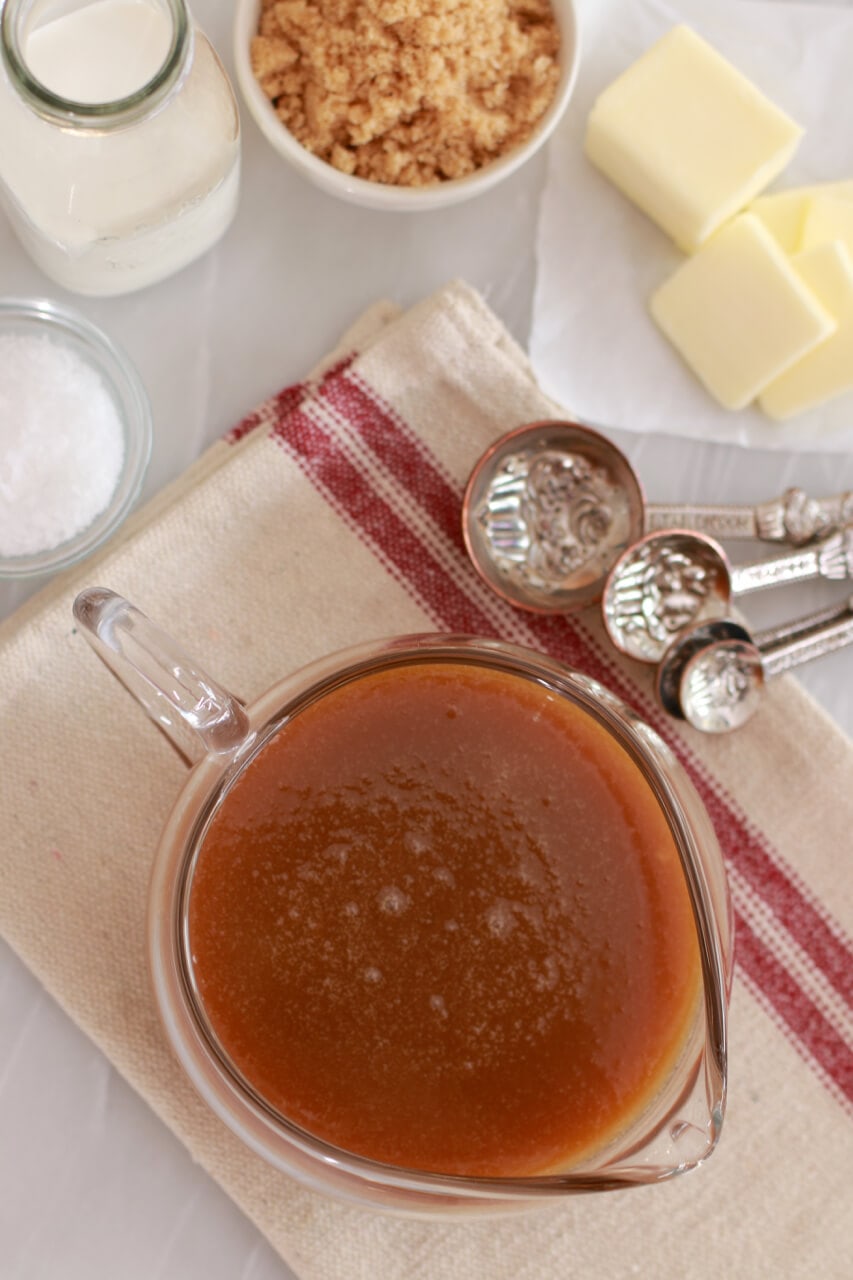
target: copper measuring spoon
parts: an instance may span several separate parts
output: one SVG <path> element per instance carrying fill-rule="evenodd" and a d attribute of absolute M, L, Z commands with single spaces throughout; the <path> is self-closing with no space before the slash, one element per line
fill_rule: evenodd
<path fill-rule="evenodd" d="M 767 680 L 853 643 L 853 596 L 844 605 L 813 614 L 797 622 L 752 635 L 746 628 L 728 618 L 694 625 L 667 652 L 657 674 L 657 691 L 660 702 L 671 715 L 684 720 L 705 733 L 726 733 L 743 726 L 757 710 Z"/>
<path fill-rule="evenodd" d="M 666 528 L 691 528 L 722 538 L 753 538 L 802 546 L 853 518 L 853 492 L 818 501 L 795 489 L 756 507 L 696 506 L 647 504 L 640 481 L 625 455 L 600 432 L 572 421 L 548 420 L 524 425 L 504 435 L 483 454 L 470 475 L 463 500 L 463 536 L 472 564 L 487 584 L 512 604 L 537 613 L 569 613 L 599 600 L 612 562 L 645 532 Z"/>
<path fill-rule="evenodd" d="M 617 649 L 640 662 L 658 663 L 668 648 L 691 624 L 725 616 L 734 596 L 818 577 L 837 581 L 853 576 L 853 525 L 811 546 L 747 564 L 732 566 L 719 544 L 702 534 L 673 530 L 649 534 L 627 548 L 615 562 L 607 578 L 602 597 L 602 615 L 609 638 Z"/>

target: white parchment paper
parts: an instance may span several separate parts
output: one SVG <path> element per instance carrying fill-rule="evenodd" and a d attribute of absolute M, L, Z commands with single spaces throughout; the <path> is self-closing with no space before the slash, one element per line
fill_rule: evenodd
<path fill-rule="evenodd" d="M 718 406 L 692 376 L 650 318 L 646 304 L 651 293 L 683 258 L 671 241 L 590 164 L 582 150 L 587 115 L 598 93 L 674 24 L 686 21 L 807 130 L 794 159 L 771 189 L 778 190 L 813 182 L 853 178 L 853 10 L 822 4 L 784 4 L 756 0 L 579 0 L 582 47 L 580 77 L 568 113 L 550 144 L 547 178 L 537 235 L 538 270 L 530 340 L 531 359 L 544 389 L 587 421 L 628 430 L 653 431 L 755 447 L 839 452 L 853 447 L 853 392 L 782 424 L 771 422 L 756 407 L 733 413 Z"/>

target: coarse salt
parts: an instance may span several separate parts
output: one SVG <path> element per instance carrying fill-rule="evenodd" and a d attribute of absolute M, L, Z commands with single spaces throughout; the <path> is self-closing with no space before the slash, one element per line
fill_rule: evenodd
<path fill-rule="evenodd" d="M 0 556 L 8 558 L 36 554 L 58 546 L 81 533 L 106 509 L 116 489 L 124 459 L 124 433 L 118 409 L 100 374 L 76 352 L 45 335 L 0 334 Z"/>

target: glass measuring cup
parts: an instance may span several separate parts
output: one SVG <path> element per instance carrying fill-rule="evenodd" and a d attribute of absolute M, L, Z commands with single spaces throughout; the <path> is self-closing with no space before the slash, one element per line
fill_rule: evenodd
<path fill-rule="evenodd" d="M 520 426 L 501 437 L 481 457 L 469 477 L 463 501 L 462 531 L 469 556 L 480 577 L 499 595 L 517 607 L 540 613 L 571 613 L 600 600 L 607 575 L 619 555 L 645 533 L 674 528 L 688 529 L 723 539 L 755 539 L 801 546 L 853 520 L 853 492 L 817 500 L 798 489 L 788 489 L 782 496 L 756 506 L 666 505 L 647 503 L 639 478 L 624 454 L 604 435 L 585 425 L 571 421 L 547 420 Z"/>
<path fill-rule="evenodd" d="M 360 1203 L 420 1213 L 504 1208 L 566 1194 L 662 1180 L 702 1162 L 715 1148 L 723 1118 L 726 1080 L 726 1006 L 731 974 L 731 922 L 724 873 L 712 825 L 693 788 L 664 743 L 626 707 L 595 682 L 541 656 L 500 642 L 441 636 L 404 637 L 366 645 L 326 658 L 277 684 L 248 708 L 204 673 L 176 645 L 130 605 L 110 591 L 93 588 L 77 597 L 74 616 L 90 644 L 193 768 L 169 818 L 154 862 L 149 901 L 148 950 L 155 996 L 169 1042 L 191 1080 L 210 1107 L 248 1145 L 275 1166 L 314 1187 Z M 425 666 L 455 671 L 498 673 L 576 709 L 636 771 L 670 833 L 684 879 L 698 946 L 699 984 L 684 1033 L 654 1091 L 619 1129 L 569 1167 L 530 1176 L 475 1176 L 441 1173 L 373 1159 L 323 1140 L 275 1107 L 229 1053 L 209 1015 L 190 944 L 194 876 L 216 817 L 267 750 L 312 709 L 373 677 Z"/>

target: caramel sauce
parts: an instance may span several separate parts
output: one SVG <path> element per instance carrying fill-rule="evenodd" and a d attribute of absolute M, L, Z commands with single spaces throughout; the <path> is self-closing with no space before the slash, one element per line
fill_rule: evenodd
<path fill-rule="evenodd" d="M 313 1134 L 347 1150 L 393 1164 L 437 1172 L 505 1176 L 551 1172 L 575 1163 L 628 1126 L 660 1087 L 691 1025 L 700 991 L 700 962 L 691 905 L 673 836 L 649 785 L 624 749 L 586 712 L 530 680 L 470 665 L 432 662 L 373 673 L 341 687 L 295 715 L 240 775 L 215 815 L 198 856 L 190 897 L 189 943 L 199 995 L 216 1036 L 239 1071 L 275 1109 Z"/>

